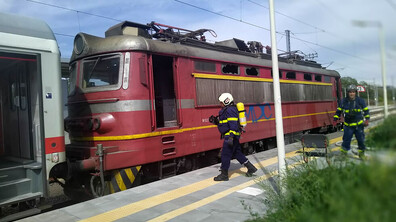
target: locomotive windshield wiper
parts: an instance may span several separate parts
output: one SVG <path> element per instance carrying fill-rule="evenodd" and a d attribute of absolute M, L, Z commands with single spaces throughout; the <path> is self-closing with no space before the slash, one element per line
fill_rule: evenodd
<path fill-rule="evenodd" d="M 96 67 L 96 66 L 101 59 L 101 57 L 98 57 L 95 62 L 95 63 L 90 72 L 89 75 L 88 82 L 90 80 L 93 74 L 93 72 Z"/>

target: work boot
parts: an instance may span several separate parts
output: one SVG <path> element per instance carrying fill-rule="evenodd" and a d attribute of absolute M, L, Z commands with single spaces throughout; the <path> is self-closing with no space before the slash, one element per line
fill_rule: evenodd
<path fill-rule="evenodd" d="M 257 170 L 257 168 L 249 161 L 247 161 L 244 165 L 246 166 L 248 170 L 246 174 L 246 176 L 251 177 Z"/>
<path fill-rule="evenodd" d="M 214 181 L 227 181 L 229 180 L 228 175 L 228 171 L 226 170 L 221 169 L 220 171 L 222 172 L 218 175 L 219 176 L 214 177 Z"/>
<path fill-rule="evenodd" d="M 365 151 L 365 150 L 358 149 L 358 155 L 360 159 L 365 160 L 366 160 Z"/>
<path fill-rule="evenodd" d="M 349 150 L 346 150 L 342 147 L 341 146 L 340 151 L 342 157 L 347 157 L 348 151 Z"/>
<path fill-rule="evenodd" d="M 348 155 L 348 151 L 346 150 L 342 147 L 340 147 L 340 151 L 339 155 L 335 156 L 335 160 L 340 161 L 345 161 L 347 159 Z"/>

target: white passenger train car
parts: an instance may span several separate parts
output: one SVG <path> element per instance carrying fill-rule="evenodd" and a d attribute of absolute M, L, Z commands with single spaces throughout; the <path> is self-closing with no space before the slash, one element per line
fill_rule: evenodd
<path fill-rule="evenodd" d="M 34 206 L 37 200 L 48 195 L 48 189 L 51 175 L 56 173 L 55 166 L 65 161 L 64 129 L 63 124 L 61 81 L 60 54 L 55 36 L 49 26 L 44 21 L 10 14 L 0 13 L 0 207 L 16 204 Z"/>

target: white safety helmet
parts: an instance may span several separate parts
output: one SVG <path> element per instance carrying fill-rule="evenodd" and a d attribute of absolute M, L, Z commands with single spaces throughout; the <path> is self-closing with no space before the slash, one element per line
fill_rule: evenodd
<path fill-rule="evenodd" d="M 357 87 L 354 85 L 349 85 L 347 88 L 347 92 L 351 92 L 352 91 L 357 92 Z"/>
<path fill-rule="evenodd" d="M 233 96 L 229 93 L 222 93 L 219 98 L 219 101 L 226 106 L 230 105 L 233 101 Z"/>

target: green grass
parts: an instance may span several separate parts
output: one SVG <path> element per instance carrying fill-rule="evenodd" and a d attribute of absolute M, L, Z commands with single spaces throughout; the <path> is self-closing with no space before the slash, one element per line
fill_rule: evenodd
<path fill-rule="evenodd" d="M 368 136 L 367 137 L 366 145 L 373 148 L 382 149 L 389 149 L 396 150 L 396 116 L 392 115 L 394 116 L 390 116 L 386 119 L 384 121 L 381 125 L 371 130 Z"/>
<path fill-rule="evenodd" d="M 245 206 L 246 209 L 250 210 L 251 220 L 256 222 L 263 221 L 294 221 L 313 222 L 328 221 L 341 222 L 346 221 L 371 222 L 396 221 L 396 167 L 395 154 L 394 150 L 388 150 L 384 152 L 394 157 L 389 159 L 385 163 L 378 158 L 373 158 L 365 162 L 347 158 L 341 161 L 334 161 L 332 165 L 324 168 L 319 168 L 317 163 L 313 161 L 308 164 L 303 164 L 287 170 L 284 181 L 284 192 L 280 194 L 276 192 L 271 184 L 267 181 L 261 183 L 266 195 L 263 203 L 267 208 L 267 212 L 252 212 L 251 208 Z M 396 117 L 389 117 L 384 123 L 372 130 L 368 138 L 371 147 L 396 149 Z"/>
<path fill-rule="evenodd" d="M 285 182 L 285 193 L 280 195 L 271 189 L 268 184 L 262 186 L 270 193 L 265 202 L 268 208 L 267 214 L 260 217 L 255 217 L 252 221 L 302 221 L 306 222 L 311 221 L 357 221 L 361 222 L 370 221 L 393 221 L 396 216 L 396 174 L 396 165 L 388 166 L 376 163 L 364 164 L 358 164 L 348 161 L 345 165 L 332 166 L 322 169 L 318 169 L 314 164 L 305 164 L 300 167 L 288 170 Z"/>

